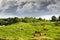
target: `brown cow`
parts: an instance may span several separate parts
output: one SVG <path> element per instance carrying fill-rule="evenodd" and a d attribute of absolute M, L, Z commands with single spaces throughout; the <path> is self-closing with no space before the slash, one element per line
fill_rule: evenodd
<path fill-rule="evenodd" d="M 45 31 L 48 31 L 48 28 L 44 28 Z"/>
<path fill-rule="evenodd" d="M 46 34 L 45 33 L 41 33 L 41 36 L 46 36 Z"/>
<path fill-rule="evenodd" d="M 39 31 L 35 31 L 34 36 L 35 37 L 37 37 L 41 35 Z"/>

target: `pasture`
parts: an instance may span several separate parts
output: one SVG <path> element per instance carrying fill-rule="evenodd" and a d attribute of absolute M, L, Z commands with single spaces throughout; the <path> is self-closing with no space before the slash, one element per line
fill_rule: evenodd
<path fill-rule="evenodd" d="M 47 40 L 42 38 L 47 38 L 49 40 L 49 39 L 54 40 L 60 40 L 60 26 L 57 26 L 53 23 L 55 22 L 39 22 L 29 23 L 19 22 L 17 23 L 6 26 L 0 26 L 0 39 L 3 40 L 4 39 L 5 40 L 9 40 L 7 39 L 12 40 L 35 40 L 36 37 L 37 39 L 37 40 L 41 39 L 39 40 L 43 39 L 41 40 Z M 42 35 L 35 37 L 34 35 L 35 31 L 41 32 L 39 33 Z M 46 34 L 45 36 L 43 35 Z"/>

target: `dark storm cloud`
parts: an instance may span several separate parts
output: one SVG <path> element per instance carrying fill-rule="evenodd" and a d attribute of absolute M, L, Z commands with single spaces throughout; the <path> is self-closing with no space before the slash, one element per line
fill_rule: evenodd
<path fill-rule="evenodd" d="M 59 10 L 60 12 L 60 0 L 0 0 L 0 9 L 1 11 L 0 12 L 3 14 L 11 15 L 24 16 L 35 16 L 33 17 L 44 15 L 57 14 L 58 12 L 58 16 L 60 14 Z"/>

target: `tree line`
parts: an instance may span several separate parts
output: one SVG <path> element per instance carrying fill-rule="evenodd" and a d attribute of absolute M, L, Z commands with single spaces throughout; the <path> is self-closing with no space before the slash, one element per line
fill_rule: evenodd
<path fill-rule="evenodd" d="M 60 16 L 57 18 L 56 16 L 52 16 L 51 21 L 60 21 Z"/>
<path fill-rule="evenodd" d="M 13 17 L 15 18 L 10 18 L 0 19 L 0 25 L 8 25 L 19 22 L 19 18 L 17 17 Z"/>
<path fill-rule="evenodd" d="M 0 25 L 8 25 L 13 24 L 19 22 L 23 22 L 27 23 L 31 22 L 29 23 L 34 22 L 45 21 L 51 21 L 55 22 L 56 21 L 60 21 L 60 16 L 57 18 L 56 16 L 52 16 L 51 19 L 52 20 L 48 20 L 40 18 L 35 18 L 31 17 L 19 18 L 18 17 L 10 18 L 0 19 Z"/>

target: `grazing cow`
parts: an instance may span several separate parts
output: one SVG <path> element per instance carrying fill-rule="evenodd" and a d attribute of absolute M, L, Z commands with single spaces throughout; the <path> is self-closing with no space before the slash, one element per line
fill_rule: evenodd
<path fill-rule="evenodd" d="M 36 31 L 34 32 L 39 34 L 41 32 L 38 31 Z"/>
<path fill-rule="evenodd" d="M 45 31 L 48 31 L 48 28 L 44 28 Z"/>
<path fill-rule="evenodd" d="M 45 33 L 41 33 L 41 36 L 46 36 L 46 34 Z"/>
<path fill-rule="evenodd" d="M 39 31 L 35 31 L 34 36 L 35 37 L 39 37 L 41 35 Z"/>

